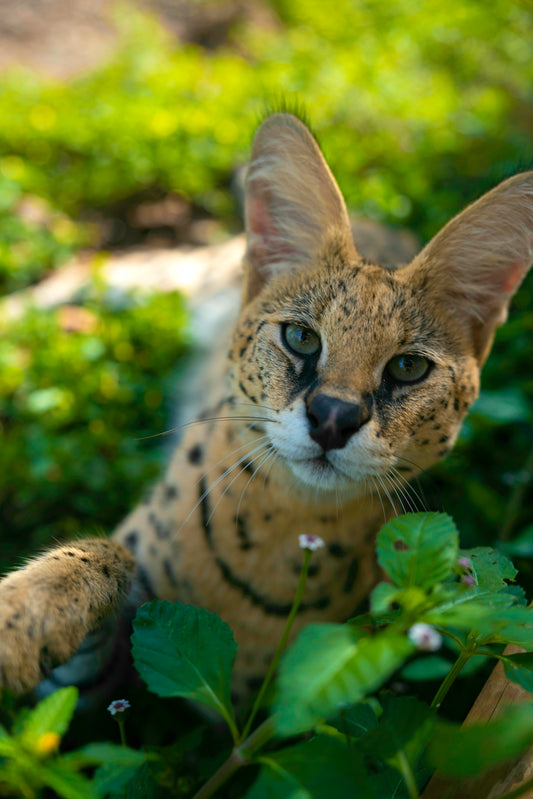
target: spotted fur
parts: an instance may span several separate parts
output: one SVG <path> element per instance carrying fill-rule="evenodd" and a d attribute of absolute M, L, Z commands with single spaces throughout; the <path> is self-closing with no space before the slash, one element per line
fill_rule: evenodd
<path fill-rule="evenodd" d="M 533 259 L 533 173 L 521 174 L 501 184 L 449 223 L 410 264 L 393 270 L 365 261 L 354 248 L 345 203 L 314 139 L 302 123 L 290 115 L 277 114 L 264 121 L 255 138 L 246 187 L 247 248 L 242 311 L 234 331 L 228 359 L 228 380 L 219 385 L 219 395 L 198 423 L 189 427 L 156 491 L 119 526 L 111 543 L 100 539 L 77 542 L 51 551 L 0 583 L 0 681 L 18 690 L 32 687 L 53 663 L 69 658 L 86 635 L 120 600 L 133 577 L 136 601 L 151 596 L 200 605 L 216 612 L 231 625 L 240 644 L 235 688 L 243 694 L 265 672 L 294 596 L 302 561 L 298 534 L 316 533 L 326 544 L 315 555 L 294 631 L 311 621 L 342 620 L 351 614 L 379 577 L 372 542 L 384 518 L 415 503 L 408 480 L 446 455 L 452 447 L 464 415 L 478 394 L 480 369 L 488 353 L 496 326 L 504 320 L 509 300 Z M 422 365 L 415 379 L 394 376 L 399 357 L 401 370 Z M 289 332 L 301 337 L 310 352 L 296 351 L 289 343 Z"/>

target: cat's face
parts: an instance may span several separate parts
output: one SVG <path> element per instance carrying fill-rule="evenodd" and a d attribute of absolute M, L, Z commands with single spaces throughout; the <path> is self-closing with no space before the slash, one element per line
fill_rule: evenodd
<path fill-rule="evenodd" d="M 309 489 L 315 494 L 353 495 L 369 487 L 387 495 L 394 485 L 440 459 L 450 450 L 465 412 L 477 395 L 480 369 L 489 352 L 496 326 L 505 320 L 508 303 L 533 260 L 533 172 L 517 175 L 489 192 L 448 223 L 411 263 L 392 272 L 363 262 L 355 248 L 344 200 L 315 140 L 304 125 L 292 115 L 278 114 L 266 119 L 255 136 L 245 195 L 247 240 L 244 308 L 235 332 L 231 356 L 233 389 L 239 409 L 261 419 L 252 429 L 267 435 L 272 454 L 271 469 L 283 481 Z"/>
<path fill-rule="evenodd" d="M 332 245 L 313 268 L 274 280 L 243 313 L 234 337 L 233 359 L 234 394 L 260 417 L 272 420 L 257 425 L 266 432 L 276 457 L 272 472 L 290 472 L 293 485 L 347 497 L 369 489 L 384 493 L 442 458 L 452 447 L 463 417 L 478 393 L 479 366 L 463 328 L 453 324 L 453 316 L 437 314 L 429 296 L 425 298 L 423 288 L 400 271 L 392 272 L 344 257 Z"/>

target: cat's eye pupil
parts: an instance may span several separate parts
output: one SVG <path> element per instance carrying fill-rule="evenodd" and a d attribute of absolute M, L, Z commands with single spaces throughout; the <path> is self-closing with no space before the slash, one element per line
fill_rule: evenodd
<path fill-rule="evenodd" d="M 301 325 L 291 323 L 285 325 L 282 330 L 284 341 L 289 350 L 298 355 L 312 355 L 317 353 L 320 349 L 320 337 L 311 329 Z"/>
<path fill-rule="evenodd" d="M 387 365 L 387 372 L 396 382 L 410 383 L 418 380 L 425 376 L 430 367 L 430 361 L 423 356 L 412 353 L 405 353 L 394 357 Z"/>

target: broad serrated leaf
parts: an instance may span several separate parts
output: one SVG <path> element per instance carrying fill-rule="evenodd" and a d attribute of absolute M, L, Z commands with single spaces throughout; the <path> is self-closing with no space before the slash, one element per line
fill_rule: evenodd
<path fill-rule="evenodd" d="M 28 745 L 33 747 L 41 736 L 49 732 L 56 733 L 62 737 L 69 725 L 75 710 L 78 697 L 78 690 L 73 685 L 59 690 L 44 699 L 31 711 L 27 714 L 20 729 L 20 738 Z"/>
<path fill-rule="evenodd" d="M 533 739 L 533 703 L 509 708 L 496 719 L 482 724 L 474 724 L 463 727 L 445 722 L 438 723 L 429 746 L 428 754 L 430 762 L 441 773 L 450 777 L 459 778 L 474 776 L 490 768 L 495 764 L 515 757 L 530 746 Z"/>
<path fill-rule="evenodd" d="M 506 676 L 511 680 L 517 683 L 526 690 L 533 693 L 533 653 L 521 653 L 523 654 L 506 655 L 503 663 Z"/>
<path fill-rule="evenodd" d="M 487 547 L 478 547 L 473 549 L 460 551 L 460 555 L 469 558 L 472 564 L 472 570 L 478 585 L 482 588 L 492 591 L 497 592 L 508 587 L 508 581 L 513 582 L 516 575 L 517 571 L 512 563 L 507 557 L 497 550 Z"/>
<path fill-rule="evenodd" d="M 140 607 L 133 624 L 135 630 L 132 639 L 135 666 L 151 691 L 161 696 L 179 696 L 204 704 L 220 713 L 226 720 L 234 718 L 231 703 L 231 681 L 233 664 L 237 649 L 233 634 L 228 625 L 215 614 L 195 606 L 165 601 L 154 601 Z"/>
<path fill-rule="evenodd" d="M 264 764 L 259 777 L 246 796 L 246 799 L 315 799 L 352 799 L 356 796 L 360 799 L 377 799 L 367 776 L 362 756 L 358 751 L 335 738 L 322 735 L 311 740 L 277 752 L 263 759 Z"/>
<path fill-rule="evenodd" d="M 514 596 L 506 592 L 495 593 L 484 588 L 476 587 L 468 588 L 461 584 L 452 584 L 446 587 L 446 594 L 440 599 L 439 604 L 424 614 L 421 621 L 446 627 L 454 627 L 465 630 L 477 629 L 477 625 L 484 620 L 494 618 L 512 606 L 516 601 Z"/>
<path fill-rule="evenodd" d="M 444 580 L 449 576 L 457 557 L 458 547 L 458 532 L 452 519 L 445 514 L 435 513 L 418 513 L 402 515 L 389 521 L 380 530 L 377 540 L 377 554 L 379 563 L 396 586 L 403 588 L 414 586 L 427 589 Z"/>
<path fill-rule="evenodd" d="M 319 721 L 335 713 L 339 705 L 355 703 L 380 686 L 405 660 L 415 650 L 407 636 L 385 631 L 372 636 L 363 636 L 350 625 L 315 624 L 307 626 L 282 660 L 277 686 L 278 690 L 274 704 L 278 732 L 282 735 L 291 735 L 310 729 Z"/>

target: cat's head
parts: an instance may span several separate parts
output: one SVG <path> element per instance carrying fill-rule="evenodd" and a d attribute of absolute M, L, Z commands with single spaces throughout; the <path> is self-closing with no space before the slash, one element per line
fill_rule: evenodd
<path fill-rule="evenodd" d="M 232 381 L 239 409 L 268 420 L 258 423 L 276 455 L 273 471 L 294 485 L 329 494 L 356 495 L 364 485 L 386 493 L 403 478 L 409 478 L 446 455 L 455 441 L 462 419 L 478 393 L 480 369 L 489 352 L 495 330 L 506 318 L 508 304 L 533 259 L 533 173 L 520 174 L 501 184 L 451 220 L 411 263 L 394 271 L 364 262 L 356 251 L 343 198 L 314 138 L 299 120 L 288 114 L 275 114 L 263 123 L 256 134 L 246 185 L 247 254 L 243 310 L 235 331 L 232 350 Z"/>

